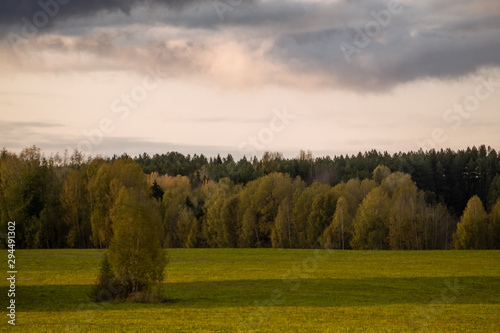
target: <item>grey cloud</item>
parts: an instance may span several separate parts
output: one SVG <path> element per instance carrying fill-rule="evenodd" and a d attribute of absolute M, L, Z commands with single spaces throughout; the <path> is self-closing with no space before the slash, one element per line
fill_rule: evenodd
<path fill-rule="evenodd" d="M 314 74 L 323 78 L 324 85 L 334 84 L 356 90 L 378 91 L 387 89 L 399 84 L 416 80 L 430 78 L 452 79 L 466 75 L 486 67 L 495 67 L 500 65 L 500 12 L 492 13 L 482 13 L 475 17 L 463 14 L 465 18 L 457 17 L 447 17 L 443 11 L 437 13 L 430 8 L 416 7 L 406 7 L 399 16 L 393 15 L 390 25 L 381 28 L 381 32 L 376 36 L 369 39 L 369 46 L 361 47 L 355 44 L 355 38 L 358 34 L 353 27 L 364 29 L 363 25 L 373 19 L 367 9 L 365 14 L 355 18 L 352 25 L 336 25 L 328 29 L 320 29 L 284 34 L 277 38 L 274 47 L 269 51 L 269 56 L 279 62 L 288 64 L 292 72 L 303 74 Z M 350 63 L 340 47 L 349 44 L 355 52 L 349 54 Z M 358 17 L 364 17 L 364 21 L 360 21 Z M 377 10 L 384 9 L 382 4 Z M 440 20 L 436 19 L 441 13 Z"/>
<path fill-rule="evenodd" d="M 225 36 L 252 48 L 265 40 L 270 41 L 272 46 L 261 60 L 277 64 L 286 71 L 287 82 L 271 75 L 267 78 L 271 83 L 300 85 L 304 77 L 315 77 L 314 82 L 325 87 L 340 87 L 360 91 L 383 91 L 403 83 L 430 78 L 453 79 L 473 73 L 481 69 L 500 66 L 500 3 L 494 0 L 468 1 L 464 0 L 450 1 L 425 0 L 418 2 L 404 2 L 403 13 L 392 15 L 390 24 L 382 28 L 380 34 L 370 39 L 370 44 L 352 55 L 350 64 L 339 46 L 343 43 L 353 45 L 357 34 L 353 27 L 363 28 L 367 22 L 374 21 L 370 11 L 379 11 L 387 8 L 387 2 L 378 0 L 322 2 L 292 1 L 257 1 L 245 0 L 221 20 L 210 1 L 192 0 L 188 1 L 158 0 L 96 1 L 72 0 L 64 13 L 61 5 L 60 22 L 55 31 L 59 34 L 69 33 L 82 36 L 80 40 L 69 46 L 56 38 L 43 40 L 41 48 L 58 49 L 64 52 L 86 51 L 108 60 L 96 65 L 116 69 L 122 66 L 127 69 L 152 59 L 154 63 L 165 64 L 181 73 L 204 73 L 210 68 L 214 47 L 204 41 L 205 36 Z M 9 0 L 0 5 L 0 20 L 4 25 L 19 21 L 19 17 L 28 16 L 37 9 L 36 0 L 20 1 Z M 180 46 L 174 46 L 160 40 L 162 36 L 147 35 L 144 30 L 160 26 L 170 26 L 178 29 L 183 38 L 192 41 Z M 125 36 L 121 29 L 137 36 L 127 45 L 116 45 L 112 40 Z M 108 28 L 106 33 L 91 30 L 99 26 Z M 80 19 L 64 22 L 65 18 L 74 16 Z M 105 10 L 108 15 L 94 15 Z M 77 27 L 70 27 L 75 21 Z"/>
<path fill-rule="evenodd" d="M 0 37 L 4 37 L 10 32 L 19 34 L 21 27 L 25 27 L 27 21 L 42 31 L 57 29 L 60 25 L 63 29 L 57 32 L 62 33 L 76 33 L 89 30 L 97 26 L 126 25 L 139 23 L 152 24 L 160 22 L 177 26 L 204 27 L 214 26 L 222 22 L 218 12 L 224 12 L 224 1 L 181 0 L 64 0 L 5 0 L 0 3 Z M 243 9 L 259 0 L 242 0 L 236 5 L 225 7 Z M 146 15 L 132 17 L 133 10 L 145 9 Z M 74 22 L 83 19 L 88 22 L 76 22 L 81 25 L 75 29 Z M 68 2 L 63 5 L 58 2 Z"/>
<path fill-rule="evenodd" d="M 20 151 L 29 145 L 35 144 L 38 146 L 43 146 L 49 148 L 60 143 L 61 142 L 68 139 L 67 137 L 46 135 L 42 133 L 45 130 L 54 128 L 57 129 L 64 127 L 63 125 L 55 123 L 38 122 L 34 121 L 32 122 L 0 122 L 0 127 L 2 130 L 0 136 L 0 148 L 4 148 L 16 151 Z"/>
<path fill-rule="evenodd" d="M 7 123 L 3 123 L 2 126 L 11 126 L 14 128 L 37 127 L 47 128 L 50 127 L 60 127 L 63 125 L 53 123 L 37 122 L 11 122 Z"/>
<path fill-rule="evenodd" d="M 123 36 L 123 32 L 112 31 L 97 33 L 92 35 L 75 38 L 70 42 L 65 41 L 63 37 L 51 35 L 34 38 L 28 43 L 17 48 L 19 57 L 15 61 L 21 61 L 26 58 L 32 60 L 30 70 L 34 72 L 52 71 L 51 62 L 44 62 L 44 52 L 52 52 L 67 55 L 76 55 L 85 54 L 90 55 L 99 61 L 76 61 L 67 66 L 58 67 L 58 71 L 67 70 L 71 71 L 122 70 L 134 70 L 143 73 L 149 67 L 155 68 L 159 67 L 164 72 L 168 72 L 170 76 L 196 73 L 201 74 L 207 71 L 210 65 L 204 58 L 210 56 L 210 48 L 202 42 L 194 42 L 170 43 L 166 41 L 143 41 L 140 46 L 118 41 Z"/>
<path fill-rule="evenodd" d="M 34 15 L 42 11 L 49 13 L 54 13 L 54 19 L 52 23 L 56 20 L 63 20 L 69 17 L 77 17 L 94 15 L 100 12 L 113 12 L 118 11 L 129 14 L 132 9 L 138 6 L 145 5 L 153 6 L 156 5 L 163 5 L 173 9 L 180 9 L 193 3 L 202 0 L 108 0 L 104 1 L 100 0 L 25 0 L 21 1 L 17 0 L 3 0 L 0 4 L 0 25 L 4 25 L 17 24 L 24 16 L 29 20 L 33 19 Z"/>
<path fill-rule="evenodd" d="M 22 136 L 22 133 L 30 132 L 34 130 L 44 128 L 48 128 L 61 127 L 62 125 L 54 123 L 36 122 L 0 122 L 0 126 L 3 134 L 14 133 L 18 133 Z"/>

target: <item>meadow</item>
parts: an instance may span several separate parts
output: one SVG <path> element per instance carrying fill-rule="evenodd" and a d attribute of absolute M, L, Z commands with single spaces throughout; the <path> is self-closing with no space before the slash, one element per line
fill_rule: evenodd
<path fill-rule="evenodd" d="M 500 332 L 500 251 L 346 251 L 258 249 L 167 249 L 169 261 L 165 283 L 159 289 L 168 299 L 167 303 L 150 304 L 117 302 L 111 303 L 91 303 L 86 296 L 96 278 L 103 250 L 66 250 L 16 250 L 17 277 L 16 286 L 16 331 L 31 332 L 105 332 L 109 331 L 164 332 L 371 332 Z M 0 285 L 2 306 L 8 306 L 7 282 L 4 277 Z M 0 327 L 1 331 L 14 331 L 3 311 L 4 315 Z M 7 251 L 1 252 L 3 267 L 7 267 Z"/>

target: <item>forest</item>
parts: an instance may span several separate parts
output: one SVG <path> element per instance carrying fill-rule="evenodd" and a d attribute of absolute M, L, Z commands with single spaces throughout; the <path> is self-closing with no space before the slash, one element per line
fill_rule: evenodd
<path fill-rule="evenodd" d="M 500 160 L 496 150 L 483 145 L 456 151 L 449 149 L 390 154 L 373 151 L 351 155 L 314 158 L 311 152 L 301 151 L 296 158 L 285 158 L 279 152 L 266 152 L 260 159 L 254 156 L 236 161 L 232 156 L 209 158 L 202 155 L 188 156 L 175 152 L 151 156 L 143 154 L 133 158 L 126 155 L 109 157 L 86 157 L 77 151 L 46 156 L 34 145 L 17 154 L 3 149 L 0 154 L 0 216 L 3 231 L 9 221 L 16 221 L 16 247 L 24 248 L 108 248 L 118 226 L 128 225 L 137 229 L 153 226 L 165 248 L 184 247 L 251 247 L 416 250 L 445 249 L 500 249 Z M 0 246 L 6 247 L 5 234 Z"/>

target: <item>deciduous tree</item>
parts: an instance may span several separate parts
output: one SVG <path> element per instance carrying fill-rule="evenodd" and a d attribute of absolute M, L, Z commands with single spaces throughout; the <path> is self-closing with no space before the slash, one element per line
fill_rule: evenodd
<path fill-rule="evenodd" d="M 489 228 L 488 228 L 490 239 L 490 248 L 493 249 L 500 249 L 500 198 L 499 198 L 496 203 L 493 207 L 491 212 L 489 216 Z"/>
<path fill-rule="evenodd" d="M 358 210 L 353 223 L 354 227 L 354 232 L 351 244 L 352 248 L 363 250 L 370 249 L 383 250 L 389 248 L 388 239 L 389 230 L 388 225 L 390 202 L 387 193 L 380 188 L 374 188 L 363 201 Z"/>
<path fill-rule="evenodd" d="M 480 198 L 477 196 L 473 196 L 469 201 L 459 223 L 458 223 L 456 232 L 454 236 L 454 249 L 486 249 L 488 246 L 488 217 Z"/>
<path fill-rule="evenodd" d="M 349 205 L 347 201 L 344 197 L 340 197 L 336 205 L 335 213 L 333 217 L 332 221 L 328 228 L 324 231 L 323 235 L 323 239 L 325 246 L 329 248 L 344 249 L 350 248 L 350 243 L 353 234 L 352 217 L 349 211 Z"/>
<path fill-rule="evenodd" d="M 67 242 L 70 247 L 75 247 L 80 248 L 88 246 L 90 239 L 91 229 L 90 222 L 88 218 L 87 199 L 83 177 L 81 171 L 76 169 L 71 169 L 66 177 L 60 197 L 62 208 L 64 213 L 63 218 L 69 229 L 67 237 Z"/>
<path fill-rule="evenodd" d="M 148 291 L 153 284 L 162 283 L 164 276 L 164 271 L 167 261 L 164 251 L 161 246 L 161 219 L 157 209 L 151 201 L 146 201 L 142 198 L 132 189 L 127 189 L 124 185 L 120 190 L 116 203 L 113 230 L 114 234 L 109 249 L 109 259 L 115 275 L 124 287 L 124 296 L 141 291 Z"/>

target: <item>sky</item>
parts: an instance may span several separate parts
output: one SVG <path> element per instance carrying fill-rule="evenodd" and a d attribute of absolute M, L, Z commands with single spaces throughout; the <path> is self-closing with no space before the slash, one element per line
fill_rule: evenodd
<path fill-rule="evenodd" d="M 34 144 L 47 154 L 78 149 L 87 155 L 158 154 L 175 151 L 185 154 L 260 156 L 266 151 L 280 151 L 287 157 L 297 156 L 300 150 L 311 150 L 314 156 L 349 154 L 373 150 L 393 152 L 449 148 L 456 150 L 483 144 L 500 150 L 500 2 L 496 0 L 351 1 L 337 0 L 108 0 L 5 0 L 0 3 L 0 147 L 17 152 Z"/>

